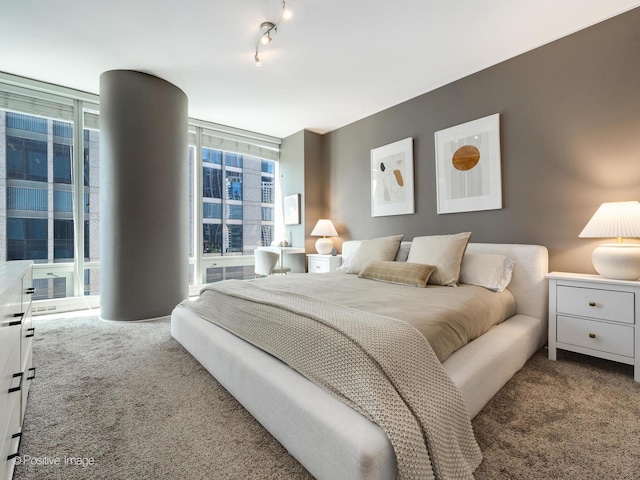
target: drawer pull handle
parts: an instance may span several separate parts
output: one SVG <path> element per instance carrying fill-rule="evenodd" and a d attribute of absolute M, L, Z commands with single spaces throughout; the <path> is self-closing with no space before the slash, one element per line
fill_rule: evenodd
<path fill-rule="evenodd" d="M 29 332 L 31 332 L 24 336 L 27 338 L 34 337 L 35 328 L 31 327 L 33 328 L 28 328 L 27 331 Z"/>
<path fill-rule="evenodd" d="M 17 320 L 11 321 L 9 322 L 9 326 L 21 325 L 19 324 L 21 324 L 25 314 L 26 313 L 22 312 L 20 313 L 16 313 L 12 316 L 15 318 L 19 318 L 21 320 Z"/>
<path fill-rule="evenodd" d="M 26 290 L 26 294 L 34 294 L 35 292 L 35 287 L 31 287 Z"/>
<path fill-rule="evenodd" d="M 15 378 L 19 377 L 20 381 L 17 387 L 13 387 L 8 389 L 8 393 L 11 393 L 20 391 L 22 387 L 22 383 L 24 376 L 24 372 L 20 372 L 20 373 L 13 374 L 13 378 Z"/>
<path fill-rule="evenodd" d="M 589 338 L 593 338 L 592 339 L 596 338 L 596 334 L 594 333 L 589 333 Z"/>
<path fill-rule="evenodd" d="M 7 456 L 7 461 L 12 460 L 12 459 L 17 457 L 18 455 L 21 438 L 22 432 L 20 432 L 12 435 L 12 439 L 18 438 L 19 439 L 18 443 L 18 447 L 16 450 L 16 452 Z"/>
<path fill-rule="evenodd" d="M 590 307 L 594 307 L 596 306 L 596 302 L 590 301 L 589 304 Z"/>
<path fill-rule="evenodd" d="M 31 380 L 35 379 L 36 367 L 32 367 L 27 370 L 30 372 L 32 372 L 32 375 L 27 377 L 27 380 Z"/>

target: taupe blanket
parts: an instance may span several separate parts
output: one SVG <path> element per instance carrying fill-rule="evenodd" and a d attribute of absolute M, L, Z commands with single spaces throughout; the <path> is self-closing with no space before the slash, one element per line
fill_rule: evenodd
<path fill-rule="evenodd" d="M 228 330 L 281 360 L 349 406 L 380 426 L 388 435 L 397 457 L 398 479 L 454 479 L 473 478 L 472 473 L 481 461 L 482 455 L 474 437 L 466 407 L 457 389 L 446 373 L 423 335 L 406 323 L 395 319 L 353 309 L 294 292 L 282 292 L 275 296 L 273 291 L 251 282 L 227 281 L 207 286 L 196 301 L 186 301 L 181 304 L 203 318 Z"/>
<path fill-rule="evenodd" d="M 327 273 L 320 275 L 309 275 L 301 273 L 253 279 L 248 281 L 277 292 L 284 290 L 311 296 L 348 307 L 401 320 L 413 326 L 424 335 L 442 363 L 454 352 L 485 333 L 495 325 L 514 315 L 515 309 L 515 300 L 510 291 L 492 292 L 482 287 L 471 285 L 460 285 L 454 288 L 432 285 L 422 288 L 387 283 L 359 278 L 355 275 L 342 273 Z"/>

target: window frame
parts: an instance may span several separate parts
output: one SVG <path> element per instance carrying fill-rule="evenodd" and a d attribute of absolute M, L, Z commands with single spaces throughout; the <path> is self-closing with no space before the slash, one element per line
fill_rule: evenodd
<path fill-rule="evenodd" d="M 85 296 L 85 269 L 100 268 L 100 260 L 90 261 L 85 258 L 85 148 L 85 130 L 99 130 L 98 122 L 100 108 L 98 95 L 93 94 L 0 72 L 0 109 L 73 123 L 71 165 L 72 185 L 67 184 L 73 195 L 71 218 L 75 237 L 73 262 L 47 263 L 35 263 L 33 269 L 34 279 L 66 278 L 66 297 L 34 301 L 34 313 L 50 313 L 99 306 L 99 295 Z M 206 268 L 250 266 L 254 264 L 253 255 L 204 255 L 202 251 L 203 239 L 203 169 L 202 146 L 236 154 L 275 162 L 274 184 L 277 191 L 278 165 L 281 139 L 267 135 L 196 119 L 189 118 L 189 146 L 194 145 L 193 179 L 192 240 L 193 255 L 189 255 L 189 264 L 193 266 L 194 281 L 190 287 L 190 294 L 197 293 L 206 280 Z M 203 134 L 216 144 L 203 144 Z M 276 209 L 279 196 L 276 191 L 273 198 Z M 222 219 L 224 223 L 224 199 Z M 185 162 L 190 157 L 185 153 Z M 231 164 L 229 171 L 235 170 Z M 239 220 L 229 220 L 235 224 Z M 11 95 L 18 96 L 12 100 Z M 277 211 L 273 217 L 278 218 Z"/>

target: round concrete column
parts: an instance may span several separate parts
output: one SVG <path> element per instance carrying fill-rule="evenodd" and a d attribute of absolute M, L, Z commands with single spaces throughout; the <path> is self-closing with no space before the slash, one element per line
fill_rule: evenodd
<path fill-rule="evenodd" d="M 103 73 L 100 78 L 100 277 L 101 317 L 110 320 L 141 320 L 169 315 L 172 309 L 188 295 L 188 103 L 186 95 L 177 87 L 157 77 L 135 71 L 116 70 Z"/>

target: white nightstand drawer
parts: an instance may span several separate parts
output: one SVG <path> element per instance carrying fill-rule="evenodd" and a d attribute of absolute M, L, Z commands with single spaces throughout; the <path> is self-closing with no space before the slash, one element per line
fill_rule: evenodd
<path fill-rule="evenodd" d="M 341 255 L 330 255 L 312 254 L 307 255 L 308 261 L 308 273 L 325 273 L 334 272 L 342 263 L 342 259 Z"/>
<path fill-rule="evenodd" d="M 326 273 L 330 272 L 330 262 L 328 258 L 324 258 L 312 257 L 310 256 L 309 260 L 308 267 L 310 273 Z"/>
<path fill-rule="evenodd" d="M 633 292 L 629 292 L 589 288 L 562 286 L 557 286 L 557 312 L 570 315 L 582 316 L 591 318 L 607 320 L 631 324 L 635 323 L 634 307 L 635 297 Z"/>
<path fill-rule="evenodd" d="M 630 326 L 618 325 L 607 323 L 557 315 L 557 342 L 624 356 L 634 358 L 634 328 Z"/>

